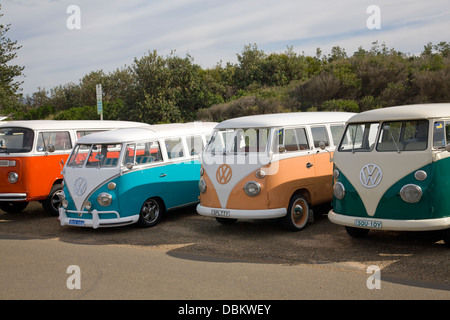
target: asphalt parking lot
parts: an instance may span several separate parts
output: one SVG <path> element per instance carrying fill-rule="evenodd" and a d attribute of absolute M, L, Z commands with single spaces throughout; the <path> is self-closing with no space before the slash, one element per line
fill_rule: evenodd
<path fill-rule="evenodd" d="M 450 291 L 450 249 L 445 247 L 437 232 L 401 232 L 371 231 L 368 237 L 363 239 L 354 239 L 348 236 L 344 228 L 330 223 L 326 215 L 329 207 L 315 208 L 315 221 L 300 232 L 287 231 L 277 220 L 242 220 L 232 225 L 221 225 L 212 218 L 197 215 L 194 207 L 185 208 L 170 212 L 159 224 L 152 228 L 141 228 L 135 225 L 121 227 L 97 229 L 70 227 L 61 227 L 57 218 L 46 215 L 39 203 L 32 203 L 21 214 L 8 214 L 0 211 L 0 237 L 10 238 L 55 239 L 68 243 L 87 244 L 117 244 L 135 246 L 167 246 L 169 255 L 184 259 L 268 263 L 288 265 L 312 265 L 322 268 L 335 268 L 364 273 L 368 266 L 375 265 L 381 268 L 383 280 L 416 286 L 438 288 Z"/>

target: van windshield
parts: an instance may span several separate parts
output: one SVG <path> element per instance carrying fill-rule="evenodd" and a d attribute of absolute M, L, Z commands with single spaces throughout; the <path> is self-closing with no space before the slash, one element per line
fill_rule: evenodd
<path fill-rule="evenodd" d="M 401 121 L 386 121 L 382 123 L 352 123 L 348 125 L 345 131 L 340 145 L 338 149 L 339 152 L 365 152 L 371 151 L 376 147 L 377 152 L 390 152 L 417 151 L 427 150 L 428 144 L 428 132 L 429 124 L 428 120 L 405 120 Z"/>
<path fill-rule="evenodd" d="M 234 129 L 223 129 L 215 130 L 210 140 L 205 152 L 210 153 L 213 155 L 220 154 L 257 153 L 266 152 L 266 150 L 269 134 L 269 128 L 236 128 Z"/>
<path fill-rule="evenodd" d="M 377 123 L 355 123 L 349 124 L 345 130 L 344 134 L 341 141 L 338 151 L 343 152 L 367 152 L 372 150 L 375 144 L 379 125 L 378 121 Z"/>
<path fill-rule="evenodd" d="M 119 163 L 119 159 L 122 147 L 122 144 L 95 144 L 91 145 L 85 144 L 77 144 L 73 150 L 71 154 L 67 163 L 67 166 L 72 167 L 82 167 L 84 166 L 92 168 L 107 167 L 116 167 Z"/>
<path fill-rule="evenodd" d="M 407 151 L 419 151 L 427 149 L 428 145 L 428 120 L 409 120 L 407 121 L 395 121 L 383 122 L 377 147 L 377 151 L 394 151 L 398 152 Z"/>
<path fill-rule="evenodd" d="M 9 127 L 0 127 L 0 153 L 22 153 L 31 152 L 34 138 L 34 134 L 33 130 L 25 128 Z"/>

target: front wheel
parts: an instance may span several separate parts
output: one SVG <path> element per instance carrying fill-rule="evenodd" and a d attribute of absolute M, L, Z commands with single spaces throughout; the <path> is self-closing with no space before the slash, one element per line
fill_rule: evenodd
<path fill-rule="evenodd" d="M 284 223 L 287 228 L 292 231 L 299 231 L 303 229 L 306 225 L 308 221 L 310 212 L 309 211 L 309 204 L 303 196 L 298 195 L 294 195 L 291 200 L 289 205 L 287 214 L 284 218 Z"/>
<path fill-rule="evenodd" d="M 450 248 L 450 229 L 446 229 L 442 231 L 442 235 L 444 242 L 445 246 L 448 248 Z"/>
<path fill-rule="evenodd" d="M 49 215 L 54 216 L 58 216 L 59 214 L 59 208 L 61 204 L 61 199 L 60 194 L 62 190 L 63 189 L 62 184 L 54 184 L 52 188 L 49 195 L 48 196 L 42 203 L 42 205 L 44 209 Z"/>
<path fill-rule="evenodd" d="M 226 218 L 216 217 L 216 221 L 217 221 L 222 224 L 226 225 L 230 225 L 234 224 L 237 220 L 237 219 L 230 218 Z"/>
<path fill-rule="evenodd" d="M 15 214 L 19 213 L 25 209 L 28 206 L 29 202 L 23 201 L 18 202 L 12 201 L 4 201 L 0 202 L 0 208 L 4 211 L 8 213 L 12 213 Z"/>
<path fill-rule="evenodd" d="M 348 234 L 349 235 L 354 238 L 362 238 L 368 235 L 370 229 L 361 228 L 351 227 L 347 227 L 349 226 L 345 227 L 345 228 Z"/>
<path fill-rule="evenodd" d="M 163 212 L 163 205 L 161 201 L 155 198 L 150 198 L 145 201 L 140 210 L 138 224 L 143 227 L 152 227 L 156 225 L 160 219 Z"/>

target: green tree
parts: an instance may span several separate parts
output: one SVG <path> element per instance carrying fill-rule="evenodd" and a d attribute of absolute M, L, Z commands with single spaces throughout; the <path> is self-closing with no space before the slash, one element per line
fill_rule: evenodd
<path fill-rule="evenodd" d="M 0 110 L 8 111 L 16 105 L 18 104 L 20 86 L 23 82 L 19 81 L 15 81 L 15 78 L 22 75 L 23 68 L 25 67 L 9 63 L 17 57 L 17 51 L 22 47 L 17 45 L 17 41 L 14 41 L 7 37 L 6 33 L 10 30 L 10 24 L 4 25 L 0 23 Z M 0 18 L 2 18 L 4 14 L 0 13 Z M 1 11 L 1 4 L 0 9 Z"/>
<path fill-rule="evenodd" d="M 261 85 L 262 81 L 263 73 L 261 67 L 262 62 L 266 57 L 265 53 L 261 50 L 259 50 L 256 44 L 250 44 L 245 46 L 243 52 L 239 55 L 238 53 L 237 58 L 239 63 L 236 67 L 234 77 L 234 81 L 238 88 L 243 89 L 247 88 L 250 84 Z"/>

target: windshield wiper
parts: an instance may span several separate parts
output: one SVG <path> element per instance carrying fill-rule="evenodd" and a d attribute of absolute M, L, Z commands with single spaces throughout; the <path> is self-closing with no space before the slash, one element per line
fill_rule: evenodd
<path fill-rule="evenodd" d="M 0 148 L 0 152 L 4 152 L 5 154 L 9 155 L 10 153 L 6 147 L 2 148 Z"/>
<path fill-rule="evenodd" d="M 393 141 L 398 153 L 402 153 L 401 152 L 396 142 L 394 137 L 393 136 L 391 131 L 390 130 L 390 126 L 388 125 L 384 125 L 382 129 L 384 130 L 382 131 L 388 131 L 392 140 Z"/>

